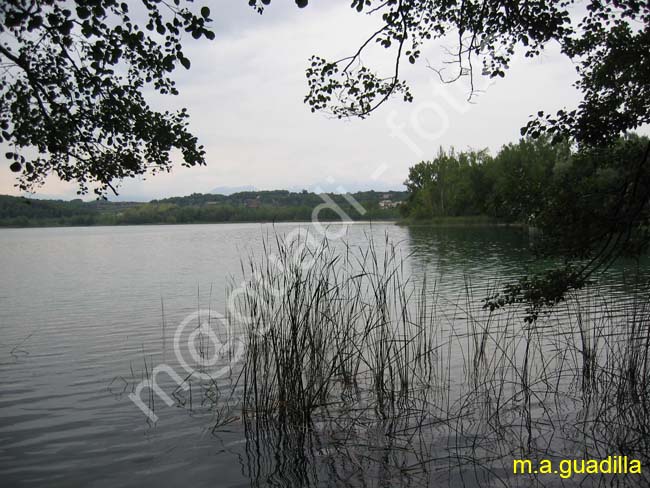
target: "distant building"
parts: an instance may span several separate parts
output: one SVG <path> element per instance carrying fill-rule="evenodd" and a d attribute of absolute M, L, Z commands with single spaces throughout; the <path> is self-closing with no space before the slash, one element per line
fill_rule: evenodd
<path fill-rule="evenodd" d="M 400 206 L 402 202 L 393 202 L 392 200 L 388 199 L 384 199 L 380 201 L 379 202 L 379 207 L 383 209 L 390 208 L 395 208 Z"/>

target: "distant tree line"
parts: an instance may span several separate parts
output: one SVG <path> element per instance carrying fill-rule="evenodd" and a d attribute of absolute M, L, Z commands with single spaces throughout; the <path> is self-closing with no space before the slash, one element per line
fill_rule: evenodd
<path fill-rule="evenodd" d="M 231 195 L 199 194 L 155 200 L 148 203 L 95 201 L 85 202 L 79 199 L 71 201 L 30 199 L 21 197 L 0 196 L 0 227 L 118 225 L 240 222 L 311 221 L 314 208 L 324 203 L 323 198 L 315 193 L 278 190 L 257 192 L 242 192 Z M 379 202 L 388 197 L 395 203 L 407 199 L 408 193 L 399 191 L 387 192 L 366 191 L 352 194 L 353 199 L 362 206 L 366 213 L 361 213 L 341 194 L 327 194 L 351 220 L 396 219 L 400 217 L 399 208 L 381 208 Z M 333 210 L 326 208 L 319 212 L 318 217 L 320 221 L 332 221 L 341 220 L 341 216 Z"/>

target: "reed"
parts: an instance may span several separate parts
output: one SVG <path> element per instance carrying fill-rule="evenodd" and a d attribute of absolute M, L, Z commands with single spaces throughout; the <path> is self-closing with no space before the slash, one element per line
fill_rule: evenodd
<path fill-rule="evenodd" d="M 246 453 L 264 457 L 268 470 L 257 457 L 253 479 L 268 481 L 278 474 L 278 463 L 289 462 L 294 476 L 309 486 L 323 477 L 375 476 L 392 483 L 404 476 L 417 487 L 439 477 L 452 484 L 492 483 L 507 486 L 527 486 L 531 481 L 551 486 L 562 481 L 537 475 L 512 477 L 512 459 L 602 458 L 618 454 L 640 459 L 647 466 L 650 450 L 650 317 L 647 291 L 641 290 L 633 301 L 588 290 L 572 297 L 560 308 L 531 324 L 524 321 L 525 311 L 514 308 L 492 312 L 480 309 L 469 282 L 457 303 L 441 305 L 436 282 L 414 282 L 405 257 L 387 240 L 378 244 L 371 239 L 362 247 L 322 240 L 316 249 L 278 237 L 264 251 L 275 258 L 251 259 L 242 267 L 248 278 L 246 292 L 239 297 L 236 316 L 246 317 L 244 335 L 247 347 L 237 384 L 242 419 L 249 441 L 257 446 Z M 619 486 L 648 484 L 645 474 L 629 478 L 618 475 L 615 481 Z M 591 474 L 586 483 L 612 482 L 606 476 L 596 481 Z"/>

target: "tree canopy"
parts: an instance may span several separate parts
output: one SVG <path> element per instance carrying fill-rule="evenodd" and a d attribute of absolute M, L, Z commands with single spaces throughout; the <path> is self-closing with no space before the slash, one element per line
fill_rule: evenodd
<path fill-rule="evenodd" d="M 86 193 L 92 185 L 99 196 L 110 190 L 116 191 L 112 182 L 126 177 L 171 170 L 171 151 L 178 149 L 186 166 L 205 165 L 205 152 L 187 128 L 188 112 L 184 109 L 175 113 L 152 110 L 142 93 L 149 88 L 163 95 L 176 95 L 178 91 L 170 75 L 178 65 L 190 69 L 190 61 L 183 52 L 182 37 L 185 32 L 195 39 L 203 38 L 214 39 L 214 33 L 209 29 L 210 9 L 204 6 L 196 13 L 189 8 L 191 0 L 143 0 L 139 11 L 132 14 L 128 3 L 111 0 L 6 0 L 0 3 L 0 69 L 0 139 L 14 148 L 6 154 L 13 172 L 19 173 L 19 189 L 32 190 L 52 172 L 65 181 L 77 182 L 80 193 Z"/>

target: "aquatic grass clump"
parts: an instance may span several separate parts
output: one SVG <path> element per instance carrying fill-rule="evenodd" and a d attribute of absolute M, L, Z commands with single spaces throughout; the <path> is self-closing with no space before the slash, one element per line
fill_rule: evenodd
<path fill-rule="evenodd" d="M 650 379 L 647 375 L 650 320 L 647 289 L 641 292 L 644 300 L 632 300 L 595 293 L 575 294 L 547 319 L 528 324 L 517 311 L 470 321 L 466 329 L 468 336 L 481 337 L 465 344 L 462 351 L 466 374 L 455 395 L 460 420 L 453 426 L 458 440 L 448 448 L 457 455 L 459 472 L 467 472 L 468 466 L 479 481 L 500 479 L 504 486 L 516 486 L 524 479 L 547 486 L 560 486 L 566 481 L 546 475 L 512 476 L 512 459 L 552 460 L 557 464 L 564 459 L 605 459 L 609 456 L 621 455 L 637 460 L 645 467 L 650 460 L 650 413 L 648 409 Z M 648 473 L 628 474 L 590 474 L 578 471 L 573 473 L 571 482 L 576 484 L 628 486 L 649 486 Z M 479 367 L 477 357 L 484 359 Z"/>
<path fill-rule="evenodd" d="M 492 311 L 484 310 L 469 282 L 458 298 L 443 297 L 433 283 L 412 281 L 408 261 L 388 239 L 376 244 L 370 237 L 363 247 L 325 240 L 311 246 L 277 237 L 272 247 L 267 245 L 264 260 L 250 259 L 243 270 L 248 276 L 245 293 L 239 293 L 233 318 L 244 322 L 247 348 L 237 384 L 252 479 L 291 485 L 283 476 L 288 476 L 306 486 L 316 486 L 326 480 L 364 480 L 368 477 L 391 484 L 407 481 L 415 486 L 426 486 L 434 480 L 460 485 L 526 486 L 531 482 L 547 486 L 563 485 L 564 480 L 535 474 L 512 476 L 512 459 L 603 459 L 611 455 L 626 455 L 648 465 L 650 448 L 650 313 L 647 290 L 639 290 L 639 299 L 631 300 L 607 294 L 605 290 L 587 289 L 571 296 L 551 314 L 528 323 L 523 306 Z M 577 472 L 570 481 L 592 484 L 615 482 L 619 486 L 648 485 L 647 475 L 589 475 Z"/>
<path fill-rule="evenodd" d="M 580 432 L 591 441 L 594 451 L 602 453 L 607 450 L 639 459 L 646 467 L 650 462 L 650 305 L 647 299 L 635 300 L 614 318 L 614 326 L 610 328 L 593 367 L 593 386 L 583 396 L 584 412 Z"/>
<path fill-rule="evenodd" d="M 278 237 L 276 258 L 262 263 L 249 261 L 252 279 L 238 304 L 238 314 L 247 319 L 247 351 L 243 375 L 245 388 L 244 409 L 258 416 L 271 413 L 276 421 L 308 425 L 317 411 L 344 405 L 362 392 L 365 399 L 370 397 L 378 414 L 388 416 L 396 407 L 408 405 L 411 392 L 434 381 L 434 324 L 426 322 L 425 301 L 413 301 L 409 282 L 403 278 L 403 260 L 399 259 L 396 248 L 388 243 L 380 256 L 372 242 L 367 250 L 354 249 L 346 245 L 336 248 L 324 239 L 315 249 L 296 242 L 283 242 Z"/>

